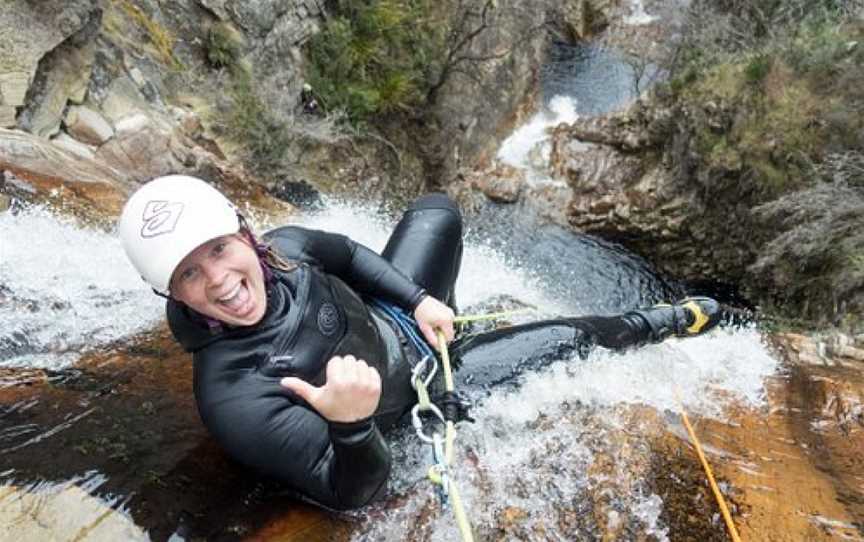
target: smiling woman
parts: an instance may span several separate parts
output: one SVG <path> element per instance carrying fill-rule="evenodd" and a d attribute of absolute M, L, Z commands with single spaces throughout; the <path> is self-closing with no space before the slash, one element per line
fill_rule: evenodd
<path fill-rule="evenodd" d="M 409 207 L 380 255 L 342 235 L 288 226 L 268 232 L 260 244 L 231 204 L 221 193 L 200 179 L 177 175 L 155 179 L 138 190 L 125 205 L 118 228 L 129 259 L 157 293 L 167 297 L 168 322 L 176 339 L 193 355 L 195 398 L 202 420 L 221 445 L 240 461 L 293 486 L 300 493 L 332 508 L 360 507 L 383 493 L 390 470 L 390 453 L 379 429 L 393 424 L 417 402 L 410 382 L 413 369 L 437 342 L 435 331 L 442 330 L 448 342 L 454 338 L 454 288 L 462 256 L 462 223 L 458 207 L 442 193 L 423 196 Z M 619 348 L 701 333 L 716 325 L 721 315 L 715 302 L 706 298 L 692 298 L 681 304 L 634 311 L 615 317 L 565 318 L 522 325 L 466 337 L 450 350 L 455 359 L 461 358 L 478 381 L 490 383 L 513 378 L 520 368 L 540 366 L 573 354 L 585 356 L 593 344 Z"/>

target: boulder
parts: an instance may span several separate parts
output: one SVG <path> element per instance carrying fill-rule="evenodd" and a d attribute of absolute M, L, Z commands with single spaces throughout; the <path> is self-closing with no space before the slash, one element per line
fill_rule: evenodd
<path fill-rule="evenodd" d="M 109 122 L 116 124 L 122 120 L 151 109 L 144 96 L 138 87 L 130 77 L 124 75 L 115 79 L 105 90 L 105 96 L 101 103 L 101 110 Z"/>
<path fill-rule="evenodd" d="M 59 130 L 64 111 L 69 103 L 81 103 L 85 98 L 96 46 L 92 42 L 79 47 L 69 43 L 65 43 L 47 55 L 32 86 L 31 97 L 19 118 L 19 125 L 35 135 L 50 136 Z"/>
<path fill-rule="evenodd" d="M 115 126 L 115 137 L 101 146 L 97 152 L 97 158 L 114 168 L 127 173 L 138 182 L 144 182 L 155 176 L 183 169 L 184 165 L 175 159 L 171 147 L 171 131 L 153 118 L 142 113 L 138 113 L 117 122 Z"/>
<path fill-rule="evenodd" d="M 514 203 L 518 200 L 525 184 L 525 171 L 503 164 L 498 164 L 493 168 L 472 174 L 468 179 L 470 184 L 484 193 L 490 200 L 501 203 Z"/>
<path fill-rule="evenodd" d="M 0 73 L 0 95 L 1 103 L 8 106 L 14 107 L 23 105 L 30 79 L 30 75 L 25 72 L 11 71 L 13 72 Z"/>
<path fill-rule="evenodd" d="M 19 107 L 18 127 L 46 136 L 57 131 L 67 100 L 82 100 L 86 91 L 90 65 L 94 54 L 93 41 L 100 28 L 102 10 L 96 0 L 84 0 L 73 2 L 62 0 L 47 0 L 43 2 L 32 2 L 25 0 L 8 0 L 0 11 L 0 92 L 3 106 Z"/>
<path fill-rule="evenodd" d="M 91 159 L 91 160 L 95 158 L 94 149 L 84 143 L 73 138 L 68 134 L 64 132 L 60 132 L 58 135 L 52 138 L 52 142 L 56 145 L 74 154 L 83 158 Z"/>
<path fill-rule="evenodd" d="M 16 108 L 13 106 L 0 105 L 0 128 L 13 128 L 16 124 Z"/>
<path fill-rule="evenodd" d="M 92 145 L 99 146 L 111 138 L 114 134 L 114 129 L 102 115 L 96 111 L 87 107 L 81 106 L 74 106 L 69 109 L 64 120 L 69 134 L 79 140 Z"/>
<path fill-rule="evenodd" d="M 836 356 L 847 358 L 858 361 L 864 362 L 864 349 L 856 348 L 852 346 L 847 345 L 838 348 L 834 351 Z"/>
<path fill-rule="evenodd" d="M 129 187 L 126 175 L 97 161 L 80 156 L 63 148 L 51 141 L 17 130 L 0 129 L 0 170 L 5 171 L 5 183 L 9 184 L 11 177 L 26 188 L 25 192 L 32 192 L 32 199 L 49 199 L 55 197 L 68 197 L 70 201 L 75 199 L 85 203 L 85 207 L 97 214 L 118 214 L 125 200 Z"/>

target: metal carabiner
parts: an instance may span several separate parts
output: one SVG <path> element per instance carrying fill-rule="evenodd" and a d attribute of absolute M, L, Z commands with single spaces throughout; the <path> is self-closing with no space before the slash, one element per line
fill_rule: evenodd
<path fill-rule="evenodd" d="M 417 389 L 417 382 L 418 380 L 428 387 L 437 372 L 437 363 L 434 357 L 426 355 L 416 364 L 412 370 L 411 383 L 412 388 L 416 391 Z M 427 366 L 431 360 L 431 369 L 428 375 L 424 379 L 421 375 L 421 373 L 427 370 Z"/>
<path fill-rule="evenodd" d="M 438 484 L 438 491 L 442 506 L 446 506 L 449 498 L 449 486 L 448 469 L 444 449 L 444 440 L 441 434 L 436 432 L 432 438 L 433 456 L 436 464 L 432 466 L 436 470 L 440 480 Z"/>
<path fill-rule="evenodd" d="M 419 438 L 425 442 L 430 444 L 434 444 L 433 438 L 426 435 L 423 430 L 423 422 L 420 416 L 421 408 L 421 404 L 417 404 L 411 409 L 412 424 Z M 438 407 L 430 403 L 427 408 L 423 409 L 423 411 L 430 411 L 440 420 L 442 424 L 446 424 L 446 421 L 442 413 Z"/>

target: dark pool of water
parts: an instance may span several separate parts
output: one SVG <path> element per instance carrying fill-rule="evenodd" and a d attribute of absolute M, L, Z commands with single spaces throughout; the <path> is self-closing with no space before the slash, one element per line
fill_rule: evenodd
<path fill-rule="evenodd" d="M 546 104 L 554 97 L 562 95 L 575 98 L 577 112 L 583 115 L 597 115 L 618 109 L 631 102 L 661 75 L 656 66 L 634 58 L 629 59 L 621 53 L 590 45 L 571 45 L 563 43 L 555 43 L 550 47 L 548 59 L 541 70 L 541 83 L 543 99 Z"/>
<path fill-rule="evenodd" d="M 578 307 L 582 314 L 611 314 L 674 299 L 681 296 L 684 290 L 679 284 L 662 276 L 645 260 L 620 246 L 589 235 L 575 233 L 560 226 L 543 222 L 520 205 L 502 205 L 490 203 L 469 221 L 470 236 L 479 239 L 503 253 L 510 261 L 512 267 L 526 270 L 539 278 L 550 297 L 566 300 L 566 305 Z"/>

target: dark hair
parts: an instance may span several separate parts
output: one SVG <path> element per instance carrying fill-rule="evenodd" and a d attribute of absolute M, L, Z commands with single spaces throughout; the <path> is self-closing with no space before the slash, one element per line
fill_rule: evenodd
<path fill-rule="evenodd" d="M 269 282 L 272 278 L 272 270 L 291 271 L 297 267 L 297 263 L 283 257 L 269 244 L 265 242 L 261 242 L 257 239 L 247 221 L 242 215 L 238 214 L 240 226 L 239 233 L 243 234 L 248 240 L 258 256 L 261 263 L 264 274 L 265 282 Z"/>

